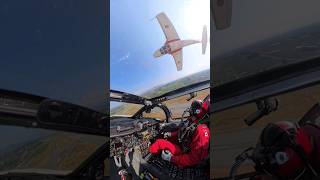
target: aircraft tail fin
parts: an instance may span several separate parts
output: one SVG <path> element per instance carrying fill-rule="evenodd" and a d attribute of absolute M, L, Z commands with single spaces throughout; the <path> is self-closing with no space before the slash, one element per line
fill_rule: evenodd
<path fill-rule="evenodd" d="M 207 27 L 205 26 L 203 27 L 202 38 L 202 54 L 205 54 L 206 49 L 207 45 Z"/>

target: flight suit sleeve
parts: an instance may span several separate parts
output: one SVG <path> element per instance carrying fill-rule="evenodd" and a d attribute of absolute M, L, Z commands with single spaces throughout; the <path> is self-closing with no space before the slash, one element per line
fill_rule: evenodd
<path fill-rule="evenodd" d="M 202 128 L 197 128 L 194 135 L 193 136 L 191 146 L 191 151 L 188 153 L 177 155 L 172 156 L 171 161 L 174 164 L 182 168 L 188 166 L 193 166 L 199 164 L 204 158 L 208 156 L 209 151 L 210 133 L 209 129 L 206 127 L 207 128 L 200 127 Z"/>
<path fill-rule="evenodd" d="M 176 143 L 178 142 L 178 131 L 180 130 L 175 131 L 171 132 L 171 136 L 167 139 L 171 142 Z"/>

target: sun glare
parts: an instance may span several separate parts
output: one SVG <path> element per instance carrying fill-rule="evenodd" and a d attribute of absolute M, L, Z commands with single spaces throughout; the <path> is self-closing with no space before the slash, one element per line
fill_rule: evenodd
<path fill-rule="evenodd" d="M 210 25 L 210 1 L 208 0 L 187 0 L 183 3 L 184 5 L 182 9 L 181 7 L 181 10 L 183 25 L 185 29 L 186 33 L 194 38 L 201 38 L 202 28 L 205 24 L 206 25 L 208 29 Z"/>
<path fill-rule="evenodd" d="M 210 30 L 210 0 L 186 0 L 181 4 L 183 5 L 180 9 L 180 17 L 179 22 L 180 20 L 183 29 L 179 30 L 182 34 L 182 39 L 190 39 L 201 40 L 203 27 L 205 24 L 207 27 L 207 35 L 209 40 Z M 197 44 L 189 47 L 189 46 L 184 49 L 184 63 L 182 72 L 177 74 L 186 75 L 192 74 L 196 72 L 210 68 L 210 43 L 208 39 L 208 42 L 205 55 L 201 54 L 201 45 Z"/>

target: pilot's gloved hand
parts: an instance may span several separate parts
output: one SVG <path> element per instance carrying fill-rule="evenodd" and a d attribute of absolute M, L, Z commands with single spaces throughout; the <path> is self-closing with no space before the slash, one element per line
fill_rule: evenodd
<path fill-rule="evenodd" d="M 167 150 L 163 150 L 162 153 L 162 159 L 166 161 L 169 161 L 170 162 L 172 156 L 171 152 Z"/>
<path fill-rule="evenodd" d="M 165 132 L 164 134 L 164 138 L 170 138 L 172 134 L 170 133 L 172 132 Z"/>

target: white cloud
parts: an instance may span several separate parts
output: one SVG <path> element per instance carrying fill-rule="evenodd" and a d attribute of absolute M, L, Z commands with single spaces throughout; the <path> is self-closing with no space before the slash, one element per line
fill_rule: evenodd
<path fill-rule="evenodd" d="M 127 60 L 130 56 L 130 52 L 128 52 L 128 53 L 120 58 L 119 58 L 118 62 L 121 62 Z"/>

